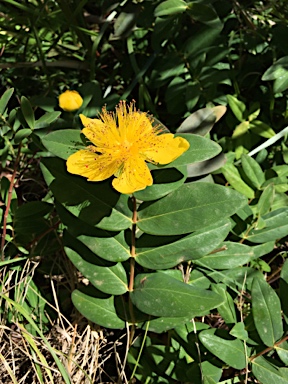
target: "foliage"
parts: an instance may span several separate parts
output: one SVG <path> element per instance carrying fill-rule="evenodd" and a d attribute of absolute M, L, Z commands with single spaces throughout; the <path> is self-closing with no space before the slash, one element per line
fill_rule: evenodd
<path fill-rule="evenodd" d="M 112 0 L 90 1 L 37 1 L 17 2 L 6 0 L 1 5 L 1 86 L 3 90 L 0 105 L 2 250 L 1 273 L 1 324 L 8 329 L 16 327 L 31 356 L 31 382 L 76 382 L 78 360 L 83 382 L 119 381 L 165 383 L 185 382 L 211 384 L 255 381 L 264 384 L 287 383 L 287 303 L 288 265 L 286 260 L 288 168 L 286 135 L 288 74 L 286 37 L 288 11 L 286 2 L 186 1 L 181 0 L 117 2 Z M 120 194 L 111 188 L 111 180 L 94 183 L 66 172 L 65 159 L 87 144 L 81 132 L 80 113 L 94 118 L 104 105 L 110 110 L 122 99 L 134 99 L 139 109 L 154 114 L 156 124 L 167 125 L 168 129 L 190 141 L 190 150 L 172 163 L 165 166 L 150 165 L 154 184 L 132 196 Z M 53 323 L 65 316 L 81 325 L 81 314 L 113 338 L 116 346 L 125 337 L 118 373 L 109 366 L 109 348 L 102 352 L 101 364 L 90 367 L 74 353 L 73 336 L 69 348 L 55 352 L 50 337 Z M 56 98 L 67 89 L 78 91 L 84 101 L 75 112 L 62 111 Z M 11 383 L 20 381 L 22 371 L 13 370 L 9 359 L 0 354 Z M 89 339 L 102 351 L 94 333 Z M 60 282 L 56 292 L 52 282 L 55 275 Z"/>

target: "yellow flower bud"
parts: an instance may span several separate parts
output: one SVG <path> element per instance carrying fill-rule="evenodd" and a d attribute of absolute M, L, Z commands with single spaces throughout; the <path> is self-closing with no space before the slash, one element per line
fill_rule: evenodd
<path fill-rule="evenodd" d="M 67 90 L 59 96 L 59 105 L 64 111 L 71 112 L 76 110 L 80 108 L 83 102 L 82 98 L 78 92 L 73 90 Z"/>

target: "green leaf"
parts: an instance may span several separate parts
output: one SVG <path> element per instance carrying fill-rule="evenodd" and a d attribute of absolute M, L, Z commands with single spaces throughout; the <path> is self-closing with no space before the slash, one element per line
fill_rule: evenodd
<path fill-rule="evenodd" d="M 244 345 L 242 341 L 238 339 L 234 340 L 227 340 L 215 335 L 216 329 L 212 329 L 208 330 L 204 330 L 199 334 L 199 338 L 202 344 L 213 354 L 223 361 L 228 365 L 236 369 L 241 370 L 246 367 L 246 363 L 245 350 Z"/>
<path fill-rule="evenodd" d="M 155 269 L 164 269 L 172 267 L 184 261 L 197 259 L 207 254 L 213 250 L 225 239 L 229 232 L 230 228 L 230 222 L 225 219 L 220 222 L 195 232 L 191 235 L 186 236 L 179 239 L 171 236 L 166 237 L 152 236 L 144 234 L 137 240 L 136 246 L 137 250 L 136 257 L 136 262 L 146 268 Z"/>
<path fill-rule="evenodd" d="M 143 312 L 154 316 L 175 317 L 189 317 L 201 316 L 208 313 L 210 309 L 214 308 L 221 304 L 223 301 L 221 297 L 213 292 L 206 290 L 198 289 L 175 279 L 162 272 L 146 274 L 141 274 L 136 277 L 134 290 L 131 294 L 131 299 L 135 306 Z"/>
<path fill-rule="evenodd" d="M 221 170 L 226 179 L 233 188 L 241 193 L 245 196 L 251 199 L 254 198 L 254 193 L 253 189 L 248 186 L 242 179 L 238 170 L 232 163 L 226 163 L 224 167 L 221 168 Z"/>
<path fill-rule="evenodd" d="M 235 139 L 239 138 L 245 134 L 249 130 L 250 126 L 250 125 L 249 121 L 244 121 L 242 122 L 236 126 L 235 130 L 233 131 L 232 138 Z"/>
<path fill-rule="evenodd" d="M 251 248 L 253 251 L 254 255 L 253 259 L 256 259 L 268 254 L 274 249 L 274 245 L 275 245 L 274 241 L 270 241 L 270 242 L 265 243 L 255 246 L 251 247 Z"/>
<path fill-rule="evenodd" d="M 283 265 L 282 268 L 280 276 L 280 298 L 282 306 L 282 308 L 285 318 L 287 324 L 288 322 L 288 303 L 287 299 L 288 281 L 288 258 Z"/>
<path fill-rule="evenodd" d="M 189 5 L 188 12 L 194 20 L 201 22 L 210 26 L 211 27 L 222 29 L 222 24 L 217 14 L 212 6 L 195 2 L 190 2 Z"/>
<path fill-rule="evenodd" d="M 252 299 L 252 310 L 254 322 L 258 333 L 260 337 L 264 344 L 270 347 L 273 347 L 275 343 L 282 337 L 283 333 L 283 328 L 281 312 L 281 307 L 280 300 L 278 296 L 272 287 L 262 278 L 255 278 L 253 279 L 251 295 Z"/>
<path fill-rule="evenodd" d="M 14 217 L 16 221 L 21 220 L 25 221 L 26 220 L 27 220 L 29 216 L 31 219 L 36 219 L 42 216 L 42 217 L 46 215 L 52 211 L 53 207 L 54 206 L 50 204 L 45 202 L 37 201 L 34 201 L 30 202 L 26 202 L 26 204 L 20 205 L 17 209 Z"/>
<path fill-rule="evenodd" d="M 185 1 L 181 0 L 168 0 L 161 3 L 155 8 L 154 12 L 154 16 L 156 17 L 171 16 L 185 12 L 188 7 L 188 5 Z"/>
<path fill-rule="evenodd" d="M 197 135 L 186 133 L 188 134 L 176 134 L 175 137 L 179 136 L 185 138 L 190 144 L 189 149 L 185 152 L 177 159 L 169 164 L 161 167 L 162 168 L 166 168 L 177 167 L 189 164 L 206 160 L 210 159 L 214 157 L 220 153 L 222 149 L 218 144 L 211 140 Z"/>
<path fill-rule="evenodd" d="M 112 188 L 110 180 L 102 182 L 91 183 L 78 176 L 72 175 L 67 172 L 64 161 L 56 158 L 44 158 L 41 163 L 41 168 L 45 179 L 48 185 L 51 189 L 56 199 L 68 210 L 75 216 L 87 223 L 109 231 L 120 231 L 130 227 L 132 223 L 132 214 L 128 207 L 129 195 L 121 195 Z"/>
<path fill-rule="evenodd" d="M 244 103 L 239 100 L 235 97 L 231 95 L 226 95 L 226 96 L 229 106 L 231 109 L 233 113 L 238 120 L 239 122 L 243 122 L 245 120 L 244 115 L 244 114 L 246 111 L 246 107 Z"/>
<path fill-rule="evenodd" d="M 125 322 L 118 317 L 116 313 L 114 304 L 114 300 L 113 296 L 106 298 L 99 298 L 90 296 L 78 290 L 74 290 L 72 294 L 72 301 L 77 310 L 85 317 L 89 320 L 104 327 L 108 328 L 117 329 L 121 329 L 125 327 Z"/>
<path fill-rule="evenodd" d="M 118 262 L 115 266 L 108 267 L 96 265 L 92 257 L 89 258 L 84 252 L 80 254 L 69 248 L 65 246 L 65 251 L 67 255 L 71 261 L 80 272 L 88 279 L 90 283 L 103 292 L 108 294 L 119 295 L 123 294 L 128 291 L 128 287 L 127 276 L 124 268 L 122 264 Z"/>
<path fill-rule="evenodd" d="M 9 88 L 11 89 L 7 89 L 1 97 L 0 102 L 0 114 L 3 115 L 4 113 L 8 103 L 13 94 L 14 90 L 14 88 Z"/>
<path fill-rule="evenodd" d="M 252 229 L 249 233 L 245 238 L 250 241 L 254 243 L 261 243 L 268 242 L 273 240 L 280 239 L 288 234 L 288 207 L 283 207 L 285 208 L 280 208 L 267 214 L 262 217 L 265 223 L 265 229 Z"/>
<path fill-rule="evenodd" d="M 106 260 L 114 262 L 121 262 L 127 260 L 130 256 L 130 249 L 126 242 L 125 238 L 125 234 L 123 231 L 117 234 L 110 232 L 101 230 L 97 230 L 97 233 L 94 232 L 95 236 L 90 236 L 82 235 L 77 238 L 84 244 L 94 253 L 100 257 Z"/>
<path fill-rule="evenodd" d="M 288 56 L 284 56 L 278 60 L 269 67 L 263 75 L 261 79 L 265 81 L 274 80 L 274 84 L 273 87 L 274 93 L 279 93 L 285 91 L 288 87 Z"/>
<path fill-rule="evenodd" d="M 123 11 L 119 14 L 114 24 L 114 30 L 113 39 L 118 38 L 123 38 L 127 37 L 127 35 L 131 34 L 131 32 L 134 28 L 141 9 L 140 4 L 131 4 L 127 6 L 129 7 L 125 7 Z"/>
<path fill-rule="evenodd" d="M 262 80 L 265 81 L 275 80 L 280 77 L 280 78 L 288 72 L 288 56 L 284 56 L 271 65 L 264 73 L 262 76 Z"/>
<path fill-rule="evenodd" d="M 262 193 L 257 204 L 257 209 L 260 216 L 262 216 L 266 214 L 270 211 L 274 200 L 275 194 L 275 188 L 273 184 L 272 183 L 265 187 L 265 188 Z"/>
<path fill-rule="evenodd" d="M 283 363 L 287 366 L 288 364 L 288 342 L 286 341 L 276 346 L 275 345 L 275 349 L 279 357 Z"/>
<path fill-rule="evenodd" d="M 22 140 L 30 136 L 32 132 L 32 130 L 28 128 L 23 128 L 25 129 L 21 129 L 16 132 L 14 139 L 16 144 L 20 143 Z"/>
<path fill-rule="evenodd" d="M 242 166 L 245 173 L 247 177 L 251 183 L 255 188 L 260 189 L 260 188 L 265 181 L 265 178 L 264 173 L 259 165 L 256 160 L 255 160 L 251 157 L 245 154 L 244 153 L 241 157 Z"/>
<path fill-rule="evenodd" d="M 198 57 L 200 52 L 207 51 L 208 49 L 219 36 L 221 29 L 219 28 L 214 28 L 203 24 L 199 25 L 197 29 L 195 29 L 193 35 L 184 42 L 183 52 L 187 59 L 195 59 L 195 56 Z M 202 88 L 198 89 L 202 92 Z"/>
<path fill-rule="evenodd" d="M 195 263 L 199 265 L 214 269 L 231 269 L 245 264 L 249 262 L 254 255 L 253 249 L 246 245 L 238 243 L 230 242 L 225 242 L 219 245 L 219 247 L 225 247 L 226 249 L 222 251 L 216 252 L 205 256 L 198 260 L 195 260 Z"/>
<path fill-rule="evenodd" d="M 187 171 L 188 177 L 195 177 L 205 175 L 207 175 L 220 168 L 223 167 L 226 162 L 226 158 L 224 154 L 220 152 L 220 154 L 213 158 L 208 160 L 192 164 L 188 164 L 187 167 Z"/>
<path fill-rule="evenodd" d="M 35 124 L 34 129 L 39 129 L 47 127 L 57 119 L 61 114 L 61 112 L 59 111 L 52 111 L 54 112 L 50 112 L 46 113 L 37 120 L 36 120 Z"/>
<path fill-rule="evenodd" d="M 213 126 L 216 121 L 216 116 L 212 108 L 204 108 L 198 110 L 186 118 L 182 123 L 176 133 L 192 133 L 192 134 L 204 136 L 209 133 Z"/>
<path fill-rule="evenodd" d="M 286 91 L 288 87 L 288 71 L 285 72 L 287 73 L 283 73 L 283 75 L 279 77 L 276 78 L 274 82 L 273 87 L 274 94 L 280 93 Z"/>
<path fill-rule="evenodd" d="M 161 199 L 153 203 L 144 203 L 140 205 L 138 213 L 138 219 L 137 226 L 144 232 L 156 235 L 175 235 L 188 233 L 205 227 L 232 215 L 246 203 L 246 198 L 232 189 L 217 185 L 202 182 L 200 183 L 189 183 L 182 186 L 175 191 Z"/>
<path fill-rule="evenodd" d="M 86 148 L 82 141 L 80 136 L 81 132 L 75 129 L 66 129 L 64 130 L 60 130 L 52 132 L 43 137 L 42 141 L 47 150 L 56 156 L 61 158 L 65 160 L 71 155 L 77 151 L 81 149 Z"/>
<path fill-rule="evenodd" d="M 219 383 L 220 380 L 222 375 L 222 369 L 214 365 L 211 362 L 207 361 L 203 361 L 205 362 L 201 362 L 201 371 L 203 375 L 203 380 L 204 380 L 203 384 L 215 384 Z"/>
<path fill-rule="evenodd" d="M 14 230 L 17 241 L 25 244 L 33 240 L 37 236 L 47 231 L 50 227 L 48 222 L 45 218 L 53 208 L 53 206 L 47 203 L 38 201 L 32 202 L 27 202 L 16 209 L 14 216 Z"/>
<path fill-rule="evenodd" d="M 32 130 L 34 129 L 35 121 L 34 113 L 31 105 L 28 99 L 24 96 L 22 96 L 21 99 L 21 110 L 23 114 L 24 118 L 28 125 Z"/>
<path fill-rule="evenodd" d="M 236 323 L 234 327 L 233 327 L 229 333 L 230 334 L 235 337 L 241 340 L 247 341 L 248 339 L 248 333 L 245 328 L 245 324 L 243 322 L 240 322 Z"/>
<path fill-rule="evenodd" d="M 274 183 L 275 192 L 282 193 L 284 193 L 288 191 L 288 178 L 285 176 L 277 176 L 279 177 L 274 177 L 267 180 L 262 186 L 263 187 L 265 187 L 272 183 L 273 185 Z"/>
<path fill-rule="evenodd" d="M 153 319 L 149 321 L 149 330 L 150 332 L 161 333 L 166 332 L 169 330 L 173 329 L 178 326 L 182 324 L 184 324 L 190 321 L 191 317 L 189 316 L 185 316 L 187 317 L 161 317 Z"/>
<path fill-rule="evenodd" d="M 212 284 L 211 289 L 212 287 L 212 291 L 216 292 L 218 294 L 223 298 L 224 302 L 220 305 L 217 308 L 218 311 L 221 317 L 222 317 L 226 324 L 236 323 L 236 314 L 234 302 L 230 294 L 228 293 L 226 284 L 217 283 L 219 284 Z"/>
<path fill-rule="evenodd" d="M 269 139 L 274 136 L 275 136 L 276 133 L 274 131 L 271 127 L 261 121 L 257 120 L 252 120 L 254 121 L 250 122 L 250 128 L 252 132 L 262 137 Z"/>
<path fill-rule="evenodd" d="M 182 184 L 183 185 L 187 177 L 187 166 L 178 167 L 178 169 L 174 168 L 153 170 L 151 173 L 153 178 L 153 182 L 152 186 L 146 187 L 144 190 L 134 193 L 134 196 L 138 199 L 144 201 L 156 200 L 179 188 Z"/>
<path fill-rule="evenodd" d="M 252 361 L 252 371 L 255 376 L 259 382 L 259 383 L 264 384 L 288 384 L 288 380 L 287 377 L 283 376 L 281 369 L 277 368 L 276 366 L 269 363 L 264 357 L 260 356 L 253 360 Z"/>

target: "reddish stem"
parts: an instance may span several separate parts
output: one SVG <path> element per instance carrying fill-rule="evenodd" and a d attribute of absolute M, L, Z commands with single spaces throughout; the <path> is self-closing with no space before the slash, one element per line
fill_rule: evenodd
<path fill-rule="evenodd" d="M 131 247 L 130 252 L 131 256 L 130 261 L 130 272 L 129 291 L 133 291 L 134 284 L 135 270 L 135 266 L 136 246 L 136 233 L 137 213 L 137 206 L 136 199 L 133 195 L 132 197 L 133 209 L 132 223 L 133 222 L 132 226 L 131 243 Z"/>
<path fill-rule="evenodd" d="M 288 341 L 288 336 L 285 336 L 284 338 L 279 341 L 275 343 L 273 347 L 269 347 L 262 351 L 250 357 L 250 362 L 256 358 L 266 353 L 267 353 L 273 349 L 277 346 L 286 341 L 287 339 Z"/>
<path fill-rule="evenodd" d="M 1 260 L 4 261 L 4 250 L 5 242 L 7 227 L 7 220 L 9 213 L 12 197 L 13 189 L 17 171 L 18 165 L 20 160 L 21 150 L 22 145 L 20 142 L 18 149 L 17 155 L 15 160 L 13 173 L 11 178 L 8 192 L 7 203 L 4 215 L 3 222 L 3 230 L 1 242 Z"/>

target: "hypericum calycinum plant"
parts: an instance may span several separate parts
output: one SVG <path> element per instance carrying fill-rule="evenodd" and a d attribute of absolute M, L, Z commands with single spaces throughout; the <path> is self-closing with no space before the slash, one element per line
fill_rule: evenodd
<path fill-rule="evenodd" d="M 43 174 L 55 197 L 60 217 L 66 226 L 64 241 L 67 255 L 90 283 L 74 291 L 72 296 L 75 307 L 87 318 L 105 327 L 112 328 L 123 328 L 126 322 L 140 327 L 149 320 L 149 330 L 160 331 L 170 329 L 195 317 L 204 315 L 221 304 L 223 299 L 220 295 L 207 289 L 196 288 L 190 284 L 188 271 L 183 277 L 179 270 L 169 269 L 183 263 L 189 263 L 203 257 L 221 246 L 230 229 L 229 217 L 246 202 L 245 197 L 231 189 L 211 183 L 186 181 L 187 176 L 195 173 L 202 163 L 203 169 L 221 150 L 220 146 L 207 138 L 190 133 L 171 134 L 160 124 L 155 124 L 152 117 L 135 109 L 134 102 L 129 106 L 123 101 L 117 106 L 115 114 L 103 110 L 98 119 L 92 119 L 81 115 L 84 137 L 78 129 L 57 130 L 44 137 L 43 142 L 49 151 L 67 161 L 68 173 L 65 161 L 58 158 L 43 158 L 42 163 Z M 201 124 L 207 120 L 205 135 L 211 128 L 216 120 L 217 108 L 203 112 Z M 195 126 L 193 115 L 182 124 L 180 131 L 189 131 L 189 126 Z"/>

